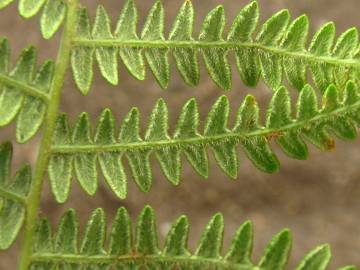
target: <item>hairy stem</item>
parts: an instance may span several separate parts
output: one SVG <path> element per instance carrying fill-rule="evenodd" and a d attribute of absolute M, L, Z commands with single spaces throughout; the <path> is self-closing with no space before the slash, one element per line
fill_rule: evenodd
<path fill-rule="evenodd" d="M 68 5 L 67 16 L 55 67 L 55 74 L 51 84 L 48 107 L 44 125 L 43 136 L 41 142 L 35 169 L 33 182 L 27 201 L 24 239 L 22 245 L 20 256 L 20 261 L 19 270 L 28 270 L 31 262 L 33 238 L 40 202 L 43 181 L 50 155 L 51 144 L 60 103 L 61 91 L 63 87 L 66 71 L 69 65 L 70 56 L 73 36 L 74 36 L 77 17 L 78 0 L 68 0 Z"/>
<path fill-rule="evenodd" d="M 266 53 L 298 59 L 308 62 L 326 63 L 334 65 L 342 66 L 355 67 L 360 68 L 360 61 L 356 59 L 343 59 L 331 56 L 321 56 L 312 54 L 306 51 L 292 51 L 279 47 L 267 46 L 254 42 L 242 42 L 220 41 L 215 41 L 211 42 L 205 41 L 182 41 L 160 40 L 148 41 L 150 40 L 127 40 L 105 39 L 74 39 L 74 46 L 95 47 L 142 48 L 160 48 L 179 49 L 183 48 L 204 49 L 223 49 L 230 50 L 253 49 L 257 49 L 261 53 Z"/>
<path fill-rule="evenodd" d="M 91 152 L 118 151 L 124 151 L 136 149 L 150 149 L 163 148 L 167 146 L 188 145 L 195 145 L 193 144 L 206 145 L 213 144 L 220 141 L 226 141 L 231 140 L 239 142 L 240 141 L 244 141 L 253 137 L 262 136 L 269 136 L 291 130 L 295 130 L 311 124 L 354 111 L 360 109 L 360 101 L 348 106 L 345 105 L 331 112 L 324 112 L 317 115 L 310 119 L 296 121 L 275 129 L 263 128 L 252 131 L 240 132 L 235 132 L 231 131 L 227 133 L 210 136 L 202 136 L 185 139 L 174 139 L 158 141 L 145 141 L 129 143 L 118 143 L 106 145 L 93 144 L 85 145 L 52 145 L 52 149 L 51 152 L 56 153 L 68 153 Z"/>
<path fill-rule="evenodd" d="M 0 82 L 1 82 L 6 85 L 15 87 L 17 89 L 31 96 L 37 97 L 41 99 L 45 102 L 48 103 L 49 101 L 49 95 L 39 90 L 35 87 L 24 83 L 11 77 L 6 75 L 0 74 Z"/>
<path fill-rule="evenodd" d="M 151 263 L 153 262 L 158 263 L 160 262 L 165 264 L 168 263 L 183 264 L 188 266 L 191 265 L 208 265 L 214 268 L 228 269 L 247 270 L 256 270 L 260 268 L 250 265 L 245 264 L 233 263 L 225 260 L 221 258 L 208 258 L 193 256 L 177 256 L 155 255 L 148 255 L 144 256 L 138 255 L 130 255 L 118 256 L 106 255 L 90 256 L 82 255 L 60 254 L 44 254 L 38 255 L 34 254 L 33 261 L 38 262 L 63 262 L 79 264 L 102 264 L 127 263 L 134 262 Z"/>
<path fill-rule="evenodd" d="M 7 199 L 14 200 L 12 201 L 18 202 L 24 205 L 26 204 L 26 199 L 22 196 L 17 194 L 17 193 L 9 191 L 10 190 L 4 189 L 0 187 L 0 197 Z"/>

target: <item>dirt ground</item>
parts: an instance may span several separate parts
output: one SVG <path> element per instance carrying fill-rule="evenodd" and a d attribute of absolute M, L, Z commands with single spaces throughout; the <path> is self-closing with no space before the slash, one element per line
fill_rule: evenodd
<path fill-rule="evenodd" d="M 123 201 L 118 201 L 103 183 L 94 197 L 87 197 L 75 182 L 70 200 L 63 205 L 56 204 L 46 184 L 42 200 L 42 215 L 49 217 L 54 227 L 65 208 L 74 207 L 84 223 L 93 208 L 104 207 L 110 221 L 119 206 L 126 206 L 134 219 L 145 204 L 149 204 L 155 207 L 161 238 L 165 235 L 171 222 L 182 213 L 188 215 L 192 225 L 190 238 L 191 248 L 195 247 L 202 229 L 213 214 L 219 211 L 223 213 L 226 221 L 225 248 L 236 228 L 244 221 L 251 218 L 255 225 L 255 241 L 254 260 L 258 260 L 264 247 L 273 235 L 285 227 L 292 230 L 294 241 L 293 252 L 289 263 L 292 268 L 312 248 L 325 242 L 331 244 L 333 253 L 332 269 L 345 264 L 354 264 L 360 266 L 360 150 L 360 142 L 337 142 L 337 148 L 333 152 L 323 153 L 312 147 L 309 160 L 305 162 L 289 159 L 274 145 L 282 164 L 280 172 L 270 175 L 257 171 L 241 152 L 240 156 L 241 164 L 238 181 L 229 180 L 215 164 L 211 154 L 211 170 L 209 179 L 205 180 L 196 174 L 185 160 L 182 172 L 182 181 L 180 187 L 175 188 L 168 183 L 159 168 L 158 163 L 154 162 L 154 184 L 150 193 L 144 194 L 139 191 L 129 176 L 129 197 Z M 172 79 L 168 90 L 162 92 L 148 70 L 146 82 L 138 82 L 129 76 L 122 65 L 120 69 L 120 85 L 112 88 L 97 74 L 90 94 L 83 98 L 75 88 L 70 73 L 66 82 L 61 109 L 69 114 L 72 121 L 81 111 L 88 111 L 94 120 L 104 107 L 110 107 L 114 112 L 119 122 L 132 106 L 139 106 L 143 116 L 142 121 L 143 129 L 153 105 L 159 97 L 163 97 L 169 105 L 171 127 L 174 127 L 181 106 L 191 97 L 195 96 L 200 104 L 202 120 L 218 96 L 225 93 L 216 87 L 203 69 L 200 86 L 196 88 L 188 88 L 180 78 L 172 61 Z M 260 0 L 261 16 L 262 21 L 280 8 L 289 8 L 293 18 L 303 13 L 308 14 L 311 21 L 312 33 L 323 23 L 330 20 L 336 22 L 338 34 L 351 26 L 359 26 L 359 0 L 320 0 L 316 1 L 304 0 Z M 19 18 L 14 5 L 0 12 L 0 34 L 9 37 L 14 59 L 21 49 L 29 44 L 35 44 L 39 49 L 39 56 L 42 60 L 56 55 L 59 36 L 49 41 L 41 40 L 38 29 L 38 18 L 27 21 Z M 249 89 L 242 84 L 233 65 L 233 90 L 225 94 L 230 98 L 232 109 L 232 116 L 246 93 L 254 93 L 263 109 L 269 100 L 270 90 L 260 84 L 257 89 Z M 240 8 L 246 4 L 248 0 L 193 0 L 197 12 L 196 34 L 206 13 L 218 4 L 223 4 L 228 18 L 227 29 Z M 15 144 L 15 156 L 14 169 L 24 162 L 34 163 L 40 136 L 25 145 Z M 108 10 L 115 21 L 124 1 L 104 0 L 81 0 L 91 8 L 91 14 L 95 14 L 95 5 L 101 2 Z M 0 253 L 0 270 L 15 270 L 20 240 L 9 251 Z M 164 0 L 166 10 L 167 32 L 182 1 L 176 0 Z M 153 1 L 138 0 L 141 26 Z M 0 141 L 14 139 L 14 125 L 0 130 Z M 231 54 L 229 58 L 234 65 L 234 58 Z"/>

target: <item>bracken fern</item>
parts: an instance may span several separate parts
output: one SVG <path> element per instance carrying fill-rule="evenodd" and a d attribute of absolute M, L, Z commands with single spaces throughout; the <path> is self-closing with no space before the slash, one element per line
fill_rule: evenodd
<path fill-rule="evenodd" d="M 12 179 L 10 172 L 12 156 L 12 144 L 8 142 L 0 145 L 0 249 L 5 250 L 11 246 L 24 224 L 24 231 L 19 270 L 122 269 L 224 269 L 281 270 L 285 268 L 291 249 L 291 237 L 288 230 L 282 231 L 271 240 L 259 262 L 255 264 L 251 258 L 253 242 L 253 230 L 251 222 L 245 222 L 236 233 L 227 254 L 222 255 L 224 224 L 222 214 L 216 214 L 206 226 L 195 252 L 190 252 L 187 246 L 189 224 L 186 216 L 181 216 L 170 229 L 163 249 L 159 247 L 155 217 L 151 207 L 146 206 L 133 227 L 125 207 L 119 209 L 112 225 L 108 245 L 105 245 L 106 227 L 105 215 L 102 209 L 95 210 L 87 223 L 81 245 L 78 245 L 79 224 L 74 210 L 68 210 L 61 219 L 56 233 L 52 235 L 49 221 L 39 218 L 40 196 L 46 172 L 57 202 L 63 203 L 67 200 L 71 187 L 71 180 L 73 173 L 84 190 L 92 196 L 96 193 L 98 185 L 98 163 L 106 181 L 116 196 L 123 200 L 127 194 L 127 177 L 124 170 L 123 157 L 128 160 L 134 180 L 143 192 L 149 191 L 152 184 L 151 153 L 155 155 L 167 179 L 176 186 L 181 182 L 182 153 L 197 173 L 204 177 L 209 176 L 208 148 L 212 151 L 219 166 L 230 177 L 237 178 L 239 164 L 236 147 L 241 147 L 247 156 L 259 170 L 270 173 L 279 170 L 279 162 L 272 148 L 272 141 L 276 142 L 285 154 L 294 159 L 306 159 L 308 155 L 306 140 L 323 151 L 334 148 L 333 134 L 340 139 L 355 140 L 360 122 L 360 93 L 359 89 L 360 53 L 357 29 L 352 28 L 342 33 L 334 46 L 335 28 L 334 23 L 327 23 L 317 31 L 306 50 L 309 21 L 304 14 L 290 23 L 289 11 L 283 10 L 270 17 L 255 34 L 259 18 L 258 4 L 254 1 L 242 9 L 234 21 L 226 39 L 223 38 L 225 19 L 223 6 L 218 6 L 207 15 L 201 28 L 198 39 L 193 39 L 194 10 L 191 1 L 185 0 L 166 40 L 164 36 L 164 9 L 160 0 L 155 3 L 145 21 L 139 38 L 137 34 L 137 10 L 133 1 L 127 0 L 113 32 L 107 11 L 100 5 L 92 24 L 86 9 L 75 0 L 19 0 L 19 13 L 27 19 L 41 12 L 41 31 L 44 38 L 51 38 L 63 23 L 64 27 L 57 61 L 47 61 L 37 69 L 35 48 L 31 46 L 23 50 L 13 68 L 10 68 L 10 50 L 7 38 L 0 39 L 0 126 L 6 126 L 16 118 L 16 141 L 25 144 L 41 129 L 42 133 L 40 148 L 33 174 L 29 166 L 21 167 Z M 59 103 L 67 69 L 71 66 L 77 86 L 85 94 L 89 92 L 92 83 L 94 58 L 98 62 L 101 73 L 111 84 L 118 84 L 118 57 L 135 79 L 145 79 L 145 62 L 149 66 L 160 86 L 165 89 L 170 81 L 169 52 L 173 54 L 178 70 L 186 83 L 193 86 L 199 83 L 198 53 L 202 54 L 208 74 L 218 86 L 226 90 L 231 89 L 231 70 L 226 56 L 234 50 L 240 75 L 246 85 L 255 86 L 261 76 L 274 93 L 267 110 L 265 122 L 260 121 L 260 110 L 254 96 L 248 95 L 240 106 L 233 127 L 229 127 L 230 104 L 226 96 L 221 96 L 214 104 L 204 122 L 204 130 L 199 132 L 200 120 L 196 99 L 190 99 L 183 107 L 174 131 L 169 133 L 169 116 L 165 100 L 159 99 L 150 115 L 145 135 L 141 135 L 139 109 L 133 107 L 118 129 L 111 109 L 105 109 L 100 115 L 95 130 L 91 127 L 88 113 L 82 113 L 72 128 L 65 113 L 59 113 Z M 330 259 L 330 249 L 326 244 L 310 252 L 299 264 L 296 270 L 325 270 Z M 296 114 L 292 112 L 289 90 L 283 85 L 283 72 L 291 85 L 299 91 L 296 107 Z M 322 95 L 321 105 L 316 92 L 306 78 L 309 68 L 316 87 Z M 14 0 L 0 0 L 0 9 L 8 5 Z M 356 270 L 352 265 L 340 270 Z M 133 228 L 137 233 L 132 237 Z"/>
<path fill-rule="evenodd" d="M 236 179 L 238 174 L 238 162 L 236 146 L 240 145 L 254 165 L 260 170 L 270 173 L 279 170 L 279 162 L 269 144 L 274 139 L 288 157 L 303 160 L 307 158 L 308 150 L 304 138 L 322 150 L 331 150 L 335 145 L 329 131 L 341 139 L 352 140 L 356 138 L 356 126 L 360 126 L 360 94 L 355 84 L 350 81 L 345 88 L 343 100 L 339 99 L 340 92 L 331 84 L 323 95 L 322 108 L 319 110 L 316 94 L 311 86 L 306 85 L 300 93 L 297 104 L 296 119 L 292 118 L 290 97 L 286 88 L 281 87 L 274 94 L 267 111 L 265 125 L 259 123 L 259 108 L 254 97 L 248 94 L 238 110 L 234 127 L 228 129 L 229 109 L 229 102 L 226 96 L 220 97 L 209 112 L 204 125 L 204 131 L 200 134 L 198 130 L 200 123 L 197 103 L 195 99 L 189 100 L 182 108 L 173 136 L 169 137 L 168 126 L 168 109 L 163 99 L 159 100 L 152 111 L 144 141 L 139 134 L 139 110 L 134 107 L 124 119 L 117 135 L 114 116 L 108 108 L 104 110 L 98 120 L 95 133 L 91 127 L 88 114 L 84 113 L 79 116 L 74 128 L 70 128 L 65 113 L 58 117 L 48 170 L 53 191 L 58 202 L 64 202 L 69 194 L 73 168 L 80 184 L 91 196 L 95 193 L 97 186 L 97 160 L 99 161 L 104 177 L 115 194 L 122 199 L 126 197 L 127 178 L 122 165 L 122 156 L 126 156 L 137 184 L 142 191 L 149 191 L 152 182 L 150 156 L 154 152 L 166 177 L 173 185 L 178 185 L 181 178 L 181 153 L 183 153 L 196 172 L 205 178 L 209 175 L 207 148 L 211 149 L 220 168 L 229 176 Z"/>
<path fill-rule="evenodd" d="M 53 77 L 54 65 L 53 61 L 47 61 L 38 71 L 34 78 L 36 66 L 36 51 L 34 47 L 30 47 L 23 50 L 14 68 L 9 73 L 9 63 L 10 59 L 9 46 L 7 39 L 2 39 L 0 42 L 1 68 L 0 73 L 1 81 L 4 86 L 1 92 L 0 101 L 0 126 L 8 125 L 17 115 L 16 139 L 20 143 L 25 143 L 35 135 L 43 122 L 49 100 L 49 88 Z"/>
<path fill-rule="evenodd" d="M 40 24 L 41 32 L 44 38 L 48 39 L 52 37 L 59 28 L 63 22 L 65 17 L 67 5 L 66 6 L 66 1 L 60 0 L 19 0 L 19 14 L 25 18 L 30 18 L 34 16 L 41 11 L 41 15 Z M 0 0 L 0 9 L 5 7 L 15 0 Z"/>
<path fill-rule="evenodd" d="M 167 235 L 163 249 L 160 250 L 154 210 L 147 205 L 142 211 L 138 218 L 133 237 L 131 222 L 127 210 L 123 208 L 118 209 L 110 230 L 109 245 L 105 249 L 106 231 L 106 223 L 104 211 L 97 208 L 92 214 L 86 226 L 84 235 L 79 249 L 78 242 L 78 221 L 74 210 L 69 210 L 63 215 L 55 235 L 51 235 L 51 229 L 47 220 L 40 220 L 34 245 L 33 269 L 52 269 L 57 266 L 63 269 L 73 269 L 80 265 L 95 265 L 104 269 L 111 267 L 118 269 L 132 269 L 136 266 L 144 266 L 148 269 L 186 269 L 276 269 L 280 270 L 285 268 L 290 254 L 292 239 L 289 230 L 284 230 L 274 236 L 265 249 L 264 254 L 258 263 L 253 263 L 251 258 L 253 243 L 253 225 L 249 220 L 239 227 L 234 236 L 228 252 L 222 257 L 222 252 L 224 228 L 224 221 L 222 215 L 218 213 L 209 221 L 201 235 L 200 240 L 194 253 L 190 252 L 187 245 L 189 230 L 189 223 L 186 216 L 179 217 L 172 225 Z M 330 259 L 330 250 L 327 244 L 310 251 L 298 265 L 297 270 L 325 269 Z M 348 266 L 348 270 L 354 268 Z"/>
<path fill-rule="evenodd" d="M 289 25 L 290 17 L 288 10 L 281 10 L 267 20 L 253 39 L 259 17 L 258 2 L 253 2 L 241 10 L 232 25 L 226 39 L 222 39 L 225 22 L 224 7 L 218 6 L 206 16 L 197 40 L 193 39 L 194 10 L 191 1 L 186 1 L 181 8 L 167 39 L 164 38 L 164 11 L 161 1 L 156 2 L 150 10 L 139 39 L 136 32 L 137 24 L 137 12 L 134 2 L 129 0 L 122 11 L 114 33 L 112 33 L 109 17 L 102 5 L 98 8 L 93 28 L 85 8 L 81 12 L 72 57 L 72 67 L 76 83 L 82 92 L 86 94 L 90 88 L 93 75 L 92 68 L 94 53 L 103 76 L 112 84 L 118 84 L 118 53 L 129 73 L 139 80 L 145 79 L 145 66 L 142 51 L 157 81 L 162 88 L 167 88 L 170 78 L 168 51 L 172 52 L 178 69 L 185 82 L 190 85 L 197 85 L 199 81 L 198 50 L 202 55 L 209 75 L 218 86 L 226 90 L 231 89 L 231 70 L 226 56 L 233 49 L 236 55 L 238 70 L 244 83 L 250 86 L 256 86 L 260 75 L 273 90 L 281 86 L 283 69 L 292 85 L 300 90 L 305 85 L 307 67 L 310 67 L 313 78 L 319 89 L 324 91 L 329 83 L 336 83 L 343 86 L 345 78 L 356 78 L 359 71 L 358 34 L 357 29 L 352 28 L 342 34 L 333 48 L 335 33 L 335 25 L 330 22 L 321 27 L 314 36 L 308 49 L 305 49 L 309 27 L 308 18 L 304 15 L 297 18 Z"/>
<path fill-rule="evenodd" d="M 245 85 L 256 86 L 260 75 L 272 89 L 277 89 L 282 84 L 283 70 L 291 84 L 300 91 L 306 83 L 306 70 L 310 68 L 313 79 L 319 89 L 325 91 L 328 84 L 333 83 L 343 87 L 347 79 L 357 79 L 360 69 L 359 59 L 360 54 L 357 28 L 351 28 L 340 35 L 335 44 L 335 25 L 331 22 L 327 23 L 319 29 L 311 40 L 310 46 L 306 48 L 309 29 L 309 20 L 305 14 L 290 22 L 289 10 L 282 10 L 273 15 L 263 24 L 254 38 L 259 18 L 258 3 L 254 1 L 242 9 L 236 17 L 226 38 L 222 38 L 226 20 L 223 6 L 218 6 L 206 16 L 197 40 L 193 38 L 194 11 L 191 1 L 185 1 L 176 17 L 167 40 L 164 36 L 164 10 L 161 1 L 157 1 L 149 12 L 139 38 L 136 32 L 138 16 L 135 2 L 129 0 L 121 12 L 115 30 L 111 29 L 110 19 L 105 9 L 100 5 L 92 27 L 86 8 L 81 8 L 75 37 L 73 41 L 72 58 L 72 67 L 75 80 L 80 90 L 85 94 L 90 90 L 93 74 L 93 61 L 95 56 L 102 74 L 111 84 L 118 85 L 118 54 L 131 75 L 140 80 L 145 78 L 145 58 L 156 79 L 162 88 L 167 88 L 170 78 L 170 73 L 168 52 L 172 52 L 178 69 L 185 82 L 190 85 L 198 85 L 199 79 L 198 51 L 202 53 L 209 75 L 218 86 L 226 90 L 231 89 L 231 69 L 226 57 L 230 50 L 235 52 L 238 70 Z M 35 15 L 43 5 L 45 5 L 41 20 L 41 27 L 44 38 L 50 38 L 63 21 L 66 7 L 62 0 L 19 0 L 19 13 L 26 18 Z M 2 8 L 13 0 L 2 0 L 0 4 Z"/>

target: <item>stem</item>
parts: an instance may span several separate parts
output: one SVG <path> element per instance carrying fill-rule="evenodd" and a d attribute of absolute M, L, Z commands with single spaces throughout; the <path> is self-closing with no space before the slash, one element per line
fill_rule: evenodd
<path fill-rule="evenodd" d="M 17 194 L 17 193 L 12 192 L 6 189 L 4 189 L 0 187 L 0 197 L 7 199 L 9 199 L 16 202 L 20 203 L 24 205 L 26 205 L 26 198 L 22 196 Z"/>
<path fill-rule="evenodd" d="M 166 147 L 175 146 L 194 145 L 198 144 L 203 146 L 213 144 L 217 142 L 233 140 L 237 142 L 244 141 L 254 137 L 263 136 L 270 136 L 274 134 L 282 133 L 291 130 L 296 130 L 312 124 L 318 122 L 324 121 L 331 118 L 355 111 L 360 109 L 360 101 L 359 101 L 351 105 L 345 105 L 331 112 L 323 112 L 309 119 L 303 120 L 296 120 L 286 125 L 275 129 L 265 128 L 260 128 L 255 130 L 238 132 L 232 131 L 221 134 L 209 136 L 200 136 L 192 138 L 180 139 L 175 138 L 173 139 L 157 141 L 144 141 L 129 143 L 123 143 L 121 142 L 113 144 L 103 145 L 98 144 L 80 145 L 52 145 L 51 153 L 60 153 L 67 154 L 85 152 L 85 153 L 92 152 L 99 152 L 123 151 L 138 149 L 160 149 Z"/>
<path fill-rule="evenodd" d="M 1 74 L 0 75 L 0 82 L 4 83 L 5 85 L 12 86 L 27 94 L 31 96 L 37 97 L 41 99 L 45 102 L 48 103 L 49 99 L 49 95 L 41 91 L 35 87 L 28 84 L 26 84 L 9 76 Z"/>
<path fill-rule="evenodd" d="M 55 68 L 55 72 L 50 89 L 48 109 L 45 119 L 43 134 L 36 163 L 33 183 L 28 198 L 26 210 L 26 216 L 24 232 L 24 238 L 20 255 L 20 261 L 19 270 L 28 270 L 31 262 L 33 239 L 38 212 L 40 204 L 41 194 L 43 181 L 50 155 L 51 144 L 60 103 L 61 91 L 63 87 L 65 75 L 69 64 L 72 42 L 73 37 L 75 32 L 75 28 L 77 17 L 78 0 L 68 0 L 68 4 L 67 15 L 56 63 Z"/>
<path fill-rule="evenodd" d="M 83 255 L 61 254 L 42 254 L 36 255 L 36 253 L 32 259 L 36 262 L 65 262 L 69 263 L 89 265 L 96 264 L 110 265 L 116 264 L 136 262 L 145 264 L 146 262 L 150 263 L 154 262 L 167 264 L 171 263 L 179 265 L 187 265 L 185 266 L 193 265 L 195 266 L 200 264 L 203 265 L 207 265 L 211 266 L 215 269 L 226 269 L 249 270 L 261 270 L 257 267 L 252 265 L 235 263 L 226 260 L 222 258 L 209 258 L 193 256 L 177 256 L 155 255 L 148 255 L 144 256 L 131 254 L 132 255 L 124 255 L 120 256 L 116 255 L 105 255 L 91 256 Z"/>
<path fill-rule="evenodd" d="M 230 50 L 253 49 L 257 49 L 259 54 L 262 52 L 265 53 L 271 53 L 275 55 L 279 55 L 292 58 L 300 59 L 307 62 L 326 63 L 334 65 L 342 66 L 355 67 L 360 68 L 360 61 L 357 59 L 343 59 L 332 56 L 324 56 L 316 55 L 306 51 L 292 51 L 279 47 L 268 46 L 254 42 L 244 42 L 222 41 L 184 41 L 162 40 L 128 40 L 106 39 L 76 39 L 73 42 L 74 46 L 95 47 L 127 48 L 140 48 L 144 49 L 149 48 L 179 49 L 181 48 L 204 49 L 223 49 Z"/>

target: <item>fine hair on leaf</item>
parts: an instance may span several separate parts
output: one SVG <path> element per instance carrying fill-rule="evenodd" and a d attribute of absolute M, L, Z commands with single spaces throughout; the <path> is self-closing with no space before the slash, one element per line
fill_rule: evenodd
<path fill-rule="evenodd" d="M 128 181 L 133 180 L 141 192 L 158 192 L 153 187 L 153 170 L 158 164 L 166 179 L 175 187 L 185 181 L 183 166 L 185 159 L 197 174 L 204 178 L 211 176 L 213 166 L 218 166 L 227 178 L 242 180 L 240 150 L 260 172 L 273 173 L 280 171 L 279 151 L 292 159 L 307 160 L 310 144 L 323 151 L 335 149 L 335 140 L 355 141 L 360 123 L 360 51 L 358 31 L 354 26 L 337 35 L 334 22 L 326 22 L 311 34 L 309 18 L 304 14 L 294 18 L 286 8 L 278 11 L 266 18 L 260 16 L 259 2 L 253 1 L 235 11 L 232 23 L 226 19 L 224 6 L 218 5 L 206 13 L 195 34 L 197 13 L 191 0 L 178 1 L 176 14 L 168 26 L 163 0 L 152 0 L 146 16 L 140 15 L 137 6 L 141 0 L 124 0 L 116 18 L 112 18 L 100 0 L 94 12 L 89 12 L 86 0 L 0 0 L 0 10 L 17 3 L 17 12 L 25 20 L 36 16 L 40 21 L 39 31 L 44 39 L 59 43 L 57 55 L 39 64 L 42 54 L 32 45 L 26 46 L 14 57 L 8 38 L 0 37 L 0 128 L 8 127 L 14 138 L 0 143 L 0 252 L 19 246 L 18 270 L 207 270 L 285 270 L 290 258 L 293 240 L 289 229 L 284 229 L 271 238 L 259 257 L 253 256 L 254 230 L 252 221 L 246 221 L 236 230 L 228 247 L 224 245 L 225 222 L 222 213 L 216 213 L 206 225 L 196 246 L 189 248 L 190 226 L 187 216 L 183 215 L 170 224 L 164 242 L 158 230 L 164 232 L 167 222 L 158 226 L 154 209 L 146 205 L 134 223 L 125 207 L 118 208 L 111 224 L 103 208 L 93 209 L 87 221 L 79 219 L 75 205 L 65 210 L 57 225 L 47 217 L 42 198 L 46 180 L 58 205 L 65 208 L 73 202 L 69 200 L 74 179 L 87 195 L 94 196 L 102 185 L 98 179 L 103 178 L 117 203 L 123 204 L 128 195 Z M 155 91 L 171 87 L 173 65 L 187 86 L 199 86 L 202 65 L 215 86 L 227 91 L 236 88 L 234 76 L 240 76 L 244 91 L 263 82 L 272 93 L 266 108 L 260 108 L 255 95 L 247 94 L 234 113 L 230 109 L 232 101 L 225 95 L 218 96 L 205 117 L 201 116 L 200 99 L 190 98 L 182 107 L 174 128 L 170 128 L 174 118 L 166 96 L 157 100 L 148 116 L 139 115 L 145 108 L 134 107 L 118 122 L 111 108 L 104 108 L 94 124 L 89 112 L 83 112 L 75 119 L 61 109 L 68 73 L 72 73 L 75 86 L 84 96 L 91 91 L 96 72 L 112 85 L 121 85 L 126 79 L 119 76 L 119 70 L 124 69 L 137 80 L 143 81 L 152 75 L 157 84 Z M 308 252 L 296 265 L 296 270 L 326 270 L 330 262 L 331 254 L 329 245 L 325 243 Z M 31 165 L 17 165 L 25 150 L 18 145 L 30 142 L 38 145 L 34 153 Z M 211 197 L 190 188 L 189 196 L 210 197 L 213 206 L 220 206 Z M 348 265 L 337 270 L 356 270 L 356 266 Z M 30 39 L 29 27 L 20 32 Z M 180 205 L 175 202 L 165 202 L 171 206 Z M 235 122 L 229 122 L 233 114 Z M 310 239 L 310 233 L 302 236 Z M 198 1 L 200 7 L 204 1 Z"/>

